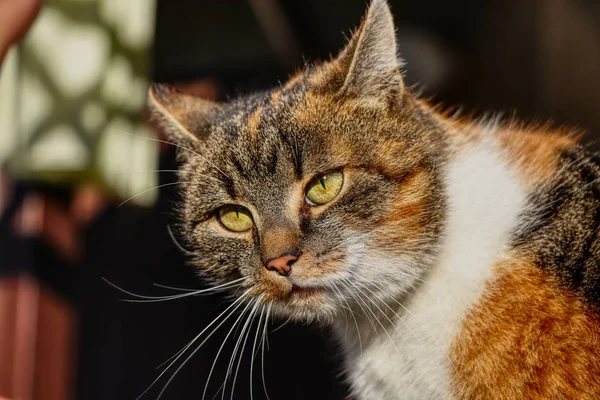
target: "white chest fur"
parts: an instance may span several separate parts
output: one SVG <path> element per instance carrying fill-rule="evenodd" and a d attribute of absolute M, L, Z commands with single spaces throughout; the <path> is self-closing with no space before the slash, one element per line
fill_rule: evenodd
<path fill-rule="evenodd" d="M 337 330 L 348 355 L 347 366 L 350 381 L 358 399 L 452 399 L 452 366 L 449 356 L 452 344 L 458 334 L 465 315 L 483 293 L 486 281 L 492 277 L 494 264 L 502 255 L 511 231 L 517 224 L 518 217 L 525 205 L 525 193 L 499 155 L 488 147 L 479 146 L 463 154 L 449 165 L 446 183 L 449 208 L 440 255 L 434 265 L 422 278 L 428 282 L 422 284 L 407 298 L 402 299 L 402 306 L 397 304 L 396 315 L 389 317 L 394 325 L 374 335 L 372 323 L 359 320 L 359 332 L 362 337 L 362 356 L 357 348 L 357 335 L 346 332 L 347 327 L 339 326 Z M 389 260 L 391 267 L 395 260 Z M 352 331 L 352 323 L 348 327 Z"/>

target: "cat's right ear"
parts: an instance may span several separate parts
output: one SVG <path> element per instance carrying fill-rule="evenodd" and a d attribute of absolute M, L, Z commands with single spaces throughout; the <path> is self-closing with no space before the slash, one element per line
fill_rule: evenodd
<path fill-rule="evenodd" d="M 394 23 L 391 11 L 386 0 L 371 0 L 368 10 L 359 28 L 354 34 L 346 47 L 336 59 L 338 68 L 334 71 L 344 73 L 343 82 L 337 94 L 358 97 L 385 98 L 394 98 L 403 91 L 404 85 L 401 73 L 403 62 L 397 55 L 397 47 Z"/>
<path fill-rule="evenodd" d="M 200 141 L 208 135 L 209 131 L 209 127 L 208 118 L 220 108 L 217 103 L 184 93 L 168 85 L 153 83 L 149 91 L 149 105 L 152 111 L 153 116 L 159 120 L 170 140 L 180 145 L 190 144 Z"/>

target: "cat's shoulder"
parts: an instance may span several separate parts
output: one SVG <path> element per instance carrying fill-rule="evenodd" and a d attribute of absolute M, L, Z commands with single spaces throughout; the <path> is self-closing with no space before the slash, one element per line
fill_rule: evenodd
<path fill-rule="evenodd" d="M 529 254 L 533 263 L 552 277 L 567 290 L 572 291 L 581 298 L 586 305 L 597 311 L 600 311 L 600 154 L 587 150 L 584 146 L 575 143 L 558 149 L 553 156 L 553 171 L 531 191 L 528 197 L 528 206 L 522 216 L 519 228 L 515 231 L 513 245 Z"/>

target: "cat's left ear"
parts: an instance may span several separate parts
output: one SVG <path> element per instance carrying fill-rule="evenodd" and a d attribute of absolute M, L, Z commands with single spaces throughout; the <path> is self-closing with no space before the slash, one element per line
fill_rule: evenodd
<path fill-rule="evenodd" d="M 363 97 L 376 97 L 398 95 L 405 89 L 400 69 L 403 63 L 397 54 L 397 45 L 393 17 L 386 0 L 372 0 L 360 27 L 354 34 L 346 47 L 336 59 L 345 74 L 344 82 L 338 93 L 344 95 Z"/>
<path fill-rule="evenodd" d="M 209 132 L 209 125 L 208 121 L 211 115 L 217 111 L 219 107 L 217 103 L 184 93 L 168 85 L 154 83 L 151 87 L 149 93 L 149 105 L 152 111 L 153 115 L 159 119 L 170 140 L 182 145 L 198 142 L 207 136 Z"/>

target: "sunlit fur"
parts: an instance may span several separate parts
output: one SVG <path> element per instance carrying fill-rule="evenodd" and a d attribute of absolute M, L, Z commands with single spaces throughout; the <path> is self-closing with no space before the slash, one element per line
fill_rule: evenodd
<path fill-rule="evenodd" d="M 568 374 L 600 372 L 600 341 L 596 315 L 600 288 L 600 241 L 595 237 L 600 224 L 600 170 L 568 133 L 495 121 L 473 121 L 450 118 L 414 96 L 403 84 L 391 14 L 385 0 L 373 0 L 362 24 L 338 58 L 303 69 L 280 88 L 240 98 L 225 104 L 213 104 L 156 84 L 149 98 L 156 115 L 178 147 L 184 180 L 181 207 L 182 234 L 194 266 L 217 283 L 240 279 L 254 310 L 261 305 L 281 317 L 302 321 L 331 323 L 338 334 L 352 391 L 358 399 L 497 398 L 529 398 L 540 393 L 547 395 L 600 394 L 600 382 L 592 382 L 586 390 Z M 559 357 L 566 336 L 528 322 L 542 311 L 531 307 L 558 303 L 555 319 L 568 322 L 587 350 L 581 355 L 574 346 L 568 347 L 577 363 L 564 363 Z M 326 204 L 313 206 L 304 199 L 307 185 L 315 176 L 341 170 L 345 178 L 340 193 Z M 218 223 L 217 209 L 231 203 L 249 209 L 255 226 L 247 232 L 231 232 Z M 506 312 L 513 290 L 520 290 L 518 276 L 524 276 L 522 290 L 532 292 L 532 281 L 541 282 L 544 301 L 510 304 L 510 318 Z M 265 267 L 268 261 L 286 254 L 300 255 L 287 277 Z M 565 309 L 576 314 L 578 318 L 565 318 Z M 504 341 L 520 351 L 496 345 Z M 526 374 L 530 366 L 540 373 Z M 522 336 L 509 341 L 515 331 Z"/>

